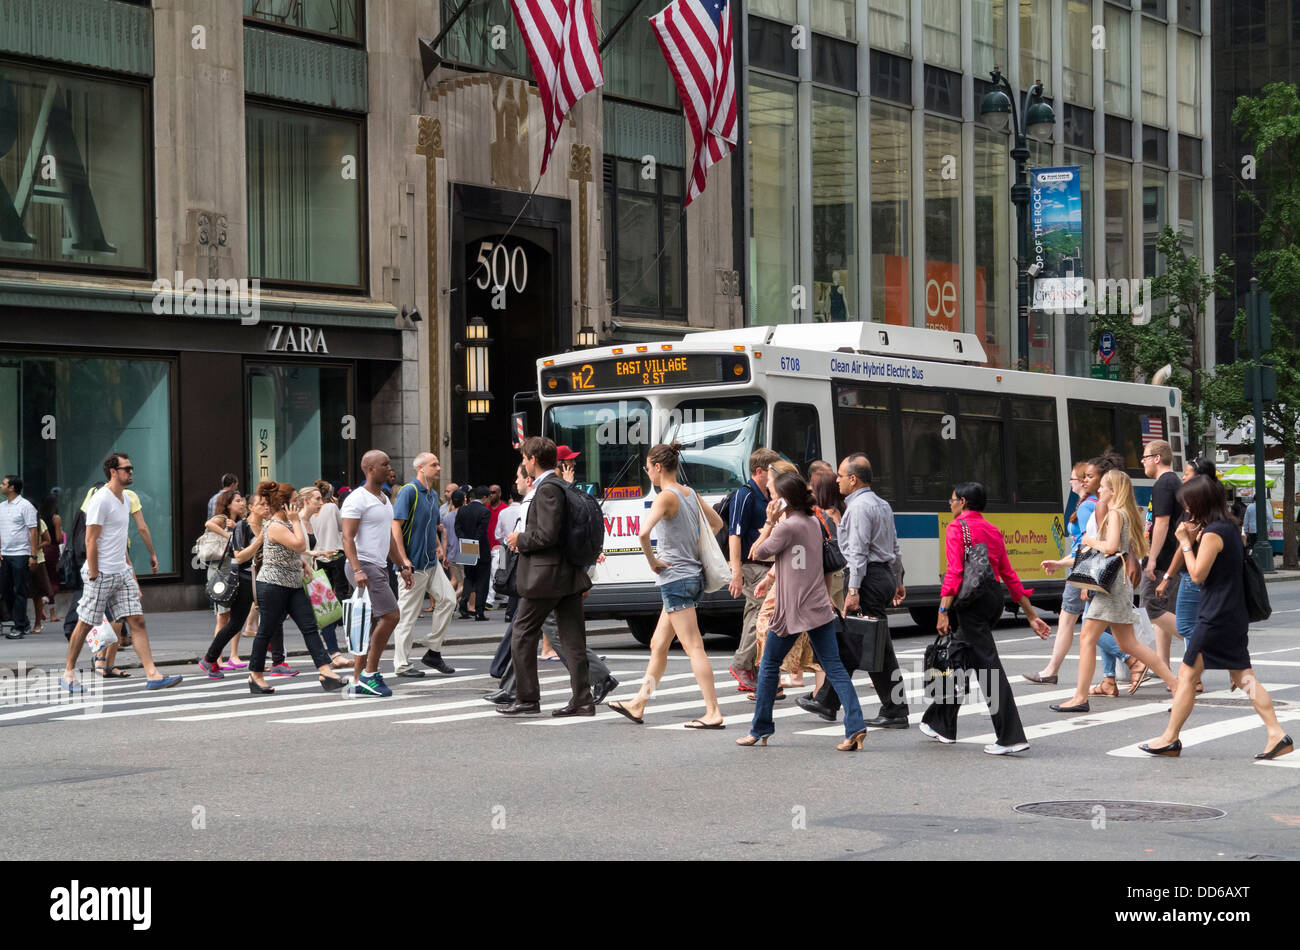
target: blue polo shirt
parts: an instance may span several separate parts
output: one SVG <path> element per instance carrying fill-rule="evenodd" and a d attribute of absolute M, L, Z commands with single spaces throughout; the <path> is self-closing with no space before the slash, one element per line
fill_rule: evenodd
<path fill-rule="evenodd" d="M 401 528 L 407 554 L 415 570 L 426 570 L 436 565 L 437 539 L 437 530 L 441 520 L 439 514 L 439 496 L 435 488 L 425 489 L 417 480 L 401 487 L 393 501 L 393 519 L 402 523 Z"/>
<path fill-rule="evenodd" d="M 756 541 L 766 522 L 766 511 L 768 500 L 759 487 L 751 478 L 745 485 L 738 489 L 730 507 L 728 526 L 728 536 L 740 536 L 742 561 L 749 562 L 749 550 Z"/>

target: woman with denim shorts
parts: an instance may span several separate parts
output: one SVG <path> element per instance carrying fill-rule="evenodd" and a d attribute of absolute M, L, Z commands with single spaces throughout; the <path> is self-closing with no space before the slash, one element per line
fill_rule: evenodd
<path fill-rule="evenodd" d="M 1079 498 L 1075 510 L 1067 522 L 1067 531 L 1071 539 L 1071 547 L 1064 559 L 1042 563 L 1042 568 L 1050 574 L 1056 569 L 1070 567 L 1078 550 L 1080 539 L 1098 501 L 1096 491 L 1103 473 L 1090 462 L 1076 462 L 1072 469 L 1069 487 Z M 1068 653 L 1073 641 L 1074 628 L 1085 609 L 1080 589 L 1068 584 L 1064 587 L 1052 657 L 1044 669 L 1036 674 L 1025 674 L 1024 679 L 1029 682 L 1055 685 L 1058 681 L 1058 670 Z"/>
<path fill-rule="evenodd" d="M 692 491 L 677 482 L 682 446 L 677 442 L 657 445 L 647 454 L 646 471 L 658 492 L 640 531 L 640 544 L 655 575 L 663 606 L 651 643 L 651 656 L 638 694 L 630 700 L 608 703 L 610 709 L 641 725 L 644 710 L 665 670 L 668 651 L 674 638 L 679 639 L 691 662 L 692 671 L 707 705 L 703 715 L 686 724 L 687 729 L 725 729 L 717 700 L 712 667 L 704 648 L 695 610 L 703 592 L 703 571 L 699 552 L 701 515 L 707 519 L 710 536 L 723 528 L 721 517 Z M 652 534 L 658 549 L 651 548 Z"/>

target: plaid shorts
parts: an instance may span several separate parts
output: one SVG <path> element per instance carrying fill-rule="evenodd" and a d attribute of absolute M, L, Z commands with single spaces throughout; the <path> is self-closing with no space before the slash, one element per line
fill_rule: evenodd
<path fill-rule="evenodd" d="M 77 605 L 77 617 L 92 626 L 99 623 L 106 611 L 110 611 L 115 618 L 120 619 L 143 614 L 140 595 L 133 573 L 129 571 L 115 574 L 102 573 L 93 581 L 89 580 L 88 567 L 82 566 L 83 593 Z"/>

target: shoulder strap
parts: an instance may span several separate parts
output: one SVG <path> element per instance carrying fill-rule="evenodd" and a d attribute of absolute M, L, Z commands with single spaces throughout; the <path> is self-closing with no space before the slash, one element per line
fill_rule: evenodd
<path fill-rule="evenodd" d="M 823 510 L 818 506 L 814 506 L 814 512 L 821 524 L 825 540 L 831 540 L 831 532 L 824 516 Z"/>
<path fill-rule="evenodd" d="M 413 535 L 414 521 L 414 515 L 417 508 L 420 496 L 420 492 L 413 481 L 402 486 L 398 491 L 398 497 L 408 487 L 412 487 L 414 491 L 414 499 L 412 503 L 410 512 L 405 520 L 402 531 L 404 544 L 409 547 L 410 542 Z"/>
<path fill-rule="evenodd" d="M 963 549 L 968 550 L 972 547 L 972 543 L 969 528 L 967 522 L 963 519 L 958 519 L 963 537 Z"/>

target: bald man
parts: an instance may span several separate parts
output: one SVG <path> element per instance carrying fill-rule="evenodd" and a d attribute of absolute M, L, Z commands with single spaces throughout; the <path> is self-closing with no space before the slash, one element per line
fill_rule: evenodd
<path fill-rule="evenodd" d="M 408 591 L 413 585 L 413 566 L 404 553 L 398 550 L 392 531 L 393 508 L 383 491 L 383 485 L 396 483 L 396 476 L 387 453 L 372 449 L 363 455 L 361 465 L 366 483 L 349 494 L 341 509 L 343 546 L 347 561 L 347 576 L 355 590 L 368 590 L 373 618 L 368 652 L 354 659 L 355 684 L 351 689 L 352 695 L 386 697 L 393 695 L 379 674 L 379 660 L 399 619 L 397 598 L 388 584 L 387 564 L 390 559 L 401 565 L 402 579 Z"/>

